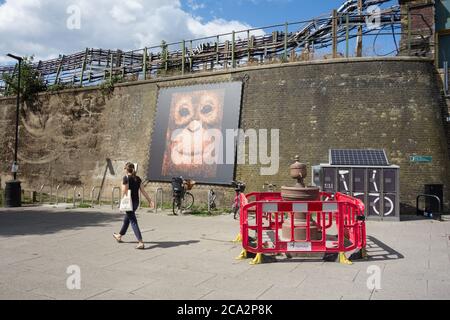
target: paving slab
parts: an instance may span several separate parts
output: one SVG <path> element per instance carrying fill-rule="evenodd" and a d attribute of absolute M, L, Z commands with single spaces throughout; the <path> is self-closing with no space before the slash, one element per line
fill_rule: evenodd
<path fill-rule="evenodd" d="M 142 210 L 137 214 L 147 250 L 135 250 L 136 242 L 131 228 L 120 245 L 112 238 L 112 234 L 120 229 L 123 215 L 106 207 L 83 209 L 72 209 L 38 206 L 0 210 L 0 299 L 99 299 L 172 299 L 195 300 L 221 299 L 225 300 L 248 299 L 450 299 L 450 223 L 427 220 L 396 222 L 367 222 L 369 260 L 354 260 L 354 265 L 347 266 L 314 258 L 301 258 L 287 259 L 282 255 L 276 257 L 277 261 L 251 267 L 249 259 L 241 261 L 235 260 L 241 250 L 241 245 L 231 242 L 240 230 L 237 223 L 229 214 L 210 217 L 184 216 L 175 217 L 166 212 L 155 214 Z M 74 265 L 80 268 L 81 290 L 68 290 L 66 282 L 69 276 L 67 268 Z M 380 288 L 371 288 L 369 279 L 374 269 L 380 270 Z"/>

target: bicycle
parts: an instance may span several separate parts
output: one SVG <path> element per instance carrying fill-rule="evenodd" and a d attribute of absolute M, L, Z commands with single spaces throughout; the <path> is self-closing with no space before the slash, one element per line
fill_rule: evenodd
<path fill-rule="evenodd" d="M 173 195 L 172 210 L 174 215 L 178 215 L 178 213 L 183 213 L 183 211 L 188 210 L 193 206 L 194 202 L 194 196 L 189 192 L 193 187 L 195 185 L 195 181 L 189 180 L 184 180 L 183 177 L 176 177 L 172 179 L 172 187 Z"/>
<path fill-rule="evenodd" d="M 242 193 L 244 193 L 246 188 L 246 187 L 245 183 L 238 181 L 232 181 L 231 185 L 233 186 L 236 194 L 232 207 L 233 215 L 233 217 L 236 221 L 239 217 L 241 192 Z"/>

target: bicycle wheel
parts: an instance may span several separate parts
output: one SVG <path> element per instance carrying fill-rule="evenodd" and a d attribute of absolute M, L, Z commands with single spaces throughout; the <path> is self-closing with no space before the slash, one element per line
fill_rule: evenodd
<path fill-rule="evenodd" d="M 182 202 L 182 209 L 187 210 L 191 208 L 193 206 L 194 202 L 194 197 L 190 192 L 186 192 L 184 196 L 184 198 Z"/>
<path fill-rule="evenodd" d="M 178 198 L 173 198 L 172 208 L 173 212 L 174 215 L 178 215 L 178 212 L 181 211 L 181 200 L 180 202 Z"/>
<path fill-rule="evenodd" d="M 233 209 L 234 217 L 235 220 L 238 220 L 240 215 L 240 210 L 239 205 L 233 205 Z"/>

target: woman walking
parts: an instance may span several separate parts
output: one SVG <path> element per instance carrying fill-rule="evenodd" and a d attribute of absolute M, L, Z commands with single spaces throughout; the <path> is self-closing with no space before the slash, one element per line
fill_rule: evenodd
<path fill-rule="evenodd" d="M 121 230 L 120 230 L 119 234 L 114 233 L 113 235 L 117 242 L 122 243 L 122 238 L 126 233 L 130 224 L 139 243 L 136 249 L 145 249 L 145 247 L 140 230 L 138 224 L 135 212 L 139 205 L 139 190 L 148 201 L 151 208 L 154 204 L 148 194 L 143 187 L 141 178 L 136 175 L 135 167 L 133 163 L 128 162 L 125 166 L 126 176 L 123 177 L 122 192 L 123 196 L 126 196 L 128 194 L 128 190 L 131 190 L 131 200 L 132 198 L 133 211 L 126 212 Z"/>

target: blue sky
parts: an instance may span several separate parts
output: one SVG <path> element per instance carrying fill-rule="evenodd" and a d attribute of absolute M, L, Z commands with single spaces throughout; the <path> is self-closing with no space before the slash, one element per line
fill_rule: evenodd
<path fill-rule="evenodd" d="M 183 8 L 195 15 L 199 15 L 205 19 L 220 18 L 228 20 L 237 20 L 251 25 L 256 27 L 282 23 L 286 21 L 293 22 L 304 20 L 308 20 L 324 13 L 330 12 L 341 5 L 344 2 L 340 0 L 250 0 L 224 1 L 210 0 L 198 1 L 193 1 L 183 0 L 182 3 Z M 193 9 L 196 5 L 201 7 L 195 10 Z"/>

